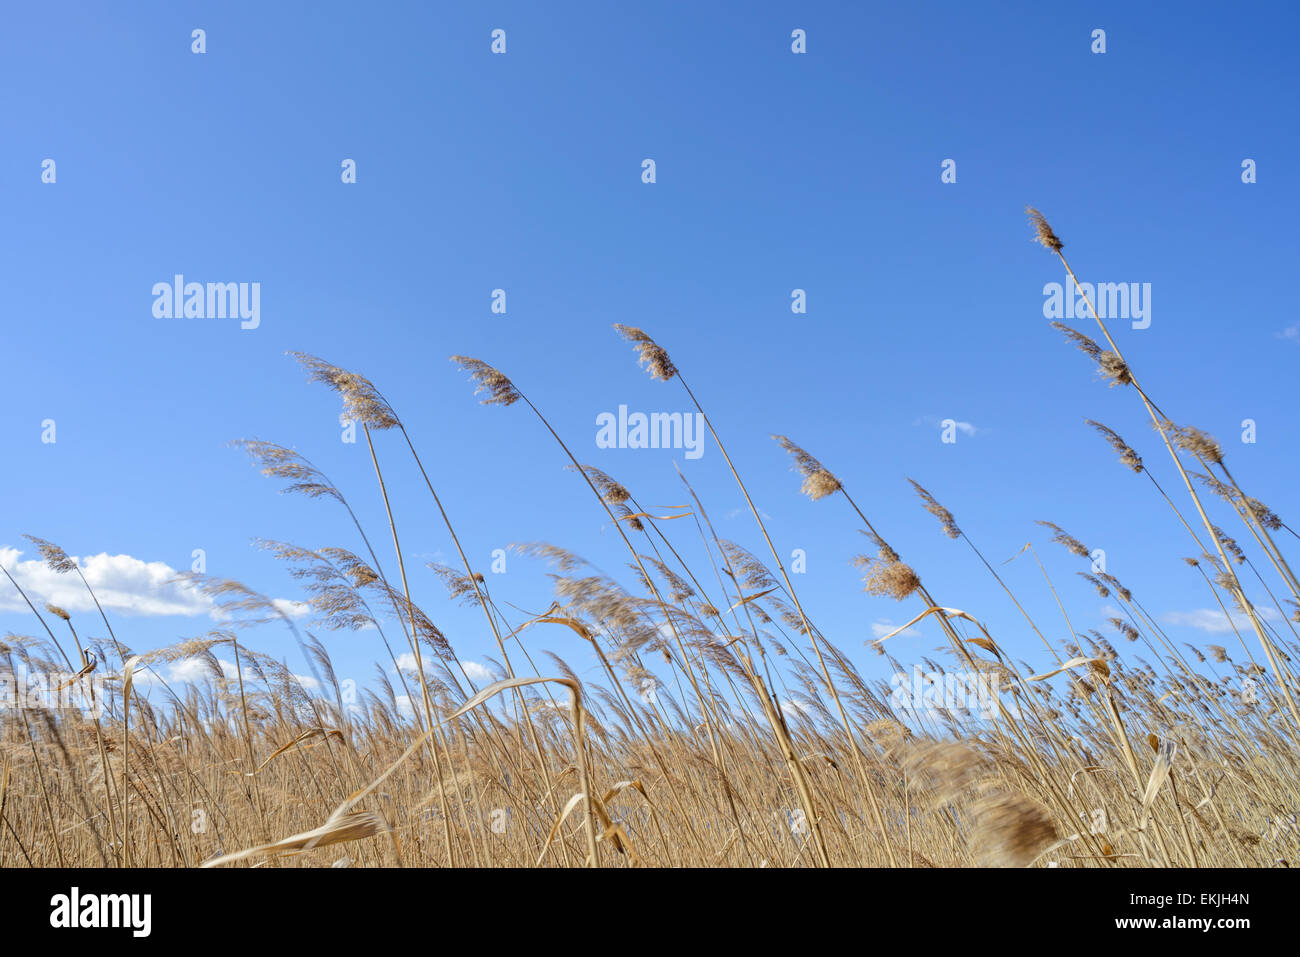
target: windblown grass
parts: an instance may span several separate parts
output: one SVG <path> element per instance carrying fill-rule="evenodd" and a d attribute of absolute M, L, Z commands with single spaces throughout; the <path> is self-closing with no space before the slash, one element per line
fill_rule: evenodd
<path fill-rule="evenodd" d="M 241 443 L 268 476 L 285 481 L 289 492 L 335 501 L 346 513 L 363 550 L 262 543 L 302 584 L 320 628 L 362 631 L 387 657 L 373 688 L 348 702 L 323 644 L 309 634 L 300 645 L 325 682 L 312 694 L 280 663 L 222 630 L 136 656 L 94 601 L 109 639 L 84 641 L 68 611 L 27 601 L 40 634 L 0 640 L 0 676 L 25 671 L 77 686 L 102 677 L 99 717 L 35 706 L 0 710 L 0 865 L 251 866 L 1289 866 L 1300 851 L 1296 762 L 1300 717 L 1295 698 L 1300 586 L 1277 542 L 1295 534 L 1274 512 L 1242 489 L 1212 436 L 1172 420 L 1145 390 L 1103 321 L 1092 312 L 1107 349 L 1081 331 L 1055 324 L 1113 387 L 1130 390 L 1147 414 L 1188 504 L 1180 507 L 1151 472 L 1152 464 L 1108 426 L 1088 420 L 1129 471 L 1145 476 L 1193 545 L 1186 563 L 1237 632 L 1240 648 L 1176 646 L 1131 590 L 1105 571 L 1076 572 L 1120 609 L 1114 634 L 1151 657 L 1123 653 L 1095 630 L 1053 644 L 939 498 L 913 480 L 914 490 L 947 537 L 966 543 L 1047 651 L 1034 668 L 1012 658 L 975 610 L 944 606 L 850 495 L 851 481 L 780 435 L 811 501 L 839 499 L 872 546 L 858 559 L 867 592 L 909 603 L 909 613 L 942 629 L 951 661 L 929 669 L 967 679 L 981 675 L 999 692 L 992 712 L 895 710 L 888 682 L 864 677 L 805 607 L 714 425 L 665 349 L 643 330 L 617 326 L 653 379 L 686 391 L 747 502 L 767 558 L 719 537 L 693 488 L 689 510 L 657 516 L 612 476 L 581 462 L 517 382 L 479 358 L 453 357 L 486 399 L 546 431 L 627 548 L 633 584 L 615 582 L 556 544 L 518 546 L 553 569 L 555 604 L 530 620 L 513 620 L 470 561 L 397 411 L 368 379 L 312 356 L 297 355 L 311 381 L 328 386 L 363 430 L 388 526 L 385 540 L 365 530 L 342 491 L 300 453 L 261 440 Z M 455 548 L 459 566 L 430 566 L 452 598 L 478 607 L 496 644 L 500 679 L 479 688 L 432 616 L 416 602 L 376 435 L 397 434 L 384 456 L 411 456 Z M 191 574 L 189 581 L 241 621 L 288 619 L 273 602 L 242 584 Z M 149 703 L 131 685 L 155 665 L 187 658 L 207 663 L 211 679 L 175 689 L 159 679 L 160 703 Z M 583 682 L 558 655 L 537 656 L 538 632 L 558 626 L 594 655 L 601 677 Z M 79 566 L 55 543 L 32 539 L 51 570 L 81 576 Z M 1030 209 L 1036 237 L 1074 275 L 1046 218 Z M 1088 545 L 1046 520 L 1050 542 L 1087 559 Z M 894 656 L 903 626 L 873 643 L 900 674 L 908 671 Z M 1242 530 L 1236 541 L 1210 515 L 1229 511 Z M 222 671 L 216 651 L 231 653 L 236 673 Z M 1046 564 L 1027 546 L 1055 595 Z M 402 649 L 417 667 L 399 668 Z"/>

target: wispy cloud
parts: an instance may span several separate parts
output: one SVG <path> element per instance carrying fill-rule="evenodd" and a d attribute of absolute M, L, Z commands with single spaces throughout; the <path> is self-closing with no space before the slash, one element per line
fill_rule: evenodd
<path fill-rule="evenodd" d="M 1293 342 L 1300 343 L 1300 324 L 1296 324 L 1286 328 L 1276 335 L 1279 338 L 1289 340 Z"/>
<path fill-rule="evenodd" d="M 897 626 L 886 619 L 880 619 L 870 625 L 874 637 L 878 639 L 893 632 Z M 922 633 L 914 627 L 909 627 L 898 633 L 899 637 L 907 636 L 910 637 L 922 637 Z"/>
<path fill-rule="evenodd" d="M 725 513 L 725 517 L 729 520 L 733 520 L 742 516 L 752 514 L 748 508 L 738 507 L 729 510 Z M 758 511 L 763 520 L 771 520 L 772 516 L 760 508 Z"/>
<path fill-rule="evenodd" d="M 1186 627 L 1212 634 L 1220 634 L 1231 633 L 1235 629 L 1239 631 L 1248 631 L 1252 630 L 1249 618 L 1242 613 L 1233 613 L 1231 620 L 1219 609 L 1197 609 L 1188 611 L 1171 611 L 1161 617 L 1166 624 Z M 1270 622 L 1280 621 L 1282 616 L 1276 609 L 1261 607 L 1256 609 L 1261 619 Z"/>

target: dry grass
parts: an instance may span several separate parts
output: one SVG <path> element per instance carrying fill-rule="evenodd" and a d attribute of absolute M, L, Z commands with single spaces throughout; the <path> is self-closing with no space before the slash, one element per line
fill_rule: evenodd
<path fill-rule="evenodd" d="M 400 435 L 390 454 L 419 458 L 397 412 L 367 379 L 310 356 L 299 356 L 311 379 L 339 394 L 346 415 L 363 426 L 394 548 L 382 560 L 341 490 L 298 453 L 264 442 L 242 443 L 269 476 L 287 481 L 289 491 L 337 502 L 357 531 L 364 552 L 264 543 L 301 580 L 321 628 L 354 630 L 375 643 L 393 667 L 351 702 L 320 641 L 299 638 L 325 685 L 312 694 L 279 664 L 223 630 L 136 657 L 99 613 L 110 640 L 82 641 L 74 615 L 29 603 L 39 634 L 0 639 L 0 677 L 26 671 L 81 686 L 98 677 L 99 717 L 35 706 L 0 710 L 0 866 L 100 865 L 367 866 L 1289 866 L 1300 854 L 1295 758 L 1300 721 L 1294 698 L 1300 587 L 1274 535 L 1294 535 L 1279 516 L 1240 489 L 1217 441 L 1192 426 L 1176 426 L 1145 392 L 1100 318 L 1108 349 L 1070 328 L 1065 335 L 1143 405 L 1193 508 L 1179 507 L 1137 452 L 1108 427 L 1089 421 L 1133 473 L 1145 476 L 1192 540 L 1193 557 L 1178 567 L 1248 626 L 1235 647 L 1177 648 L 1131 591 L 1111 575 L 1076 571 L 1122 611 L 1111 623 L 1134 653 L 1122 654 L 1095 631 L 1053 645 L 946 508 L 917 482 L 911 485 L 949 538 L 966 542 L 1047 650 L 1036 668 L 1010 658 L 978 614 L 941 605 L 850 496 L 848 480 L 781 435 L 809 498 L 847 507 L 876 550 L 862 559 L 866 591 L 910 603 L 908 617 L 937 624 L 949 645 L 947 665 L 924 659 L 928 670 L 998 690 L 991 712 L 939 709 L 899 718 L 888 682 L 865 678 L 806 612 L 753 503 L 750 508 L 772 563 L 718 537 L 692 489 L 689 512 L 657 516 L 605 472 L 580 463 L 515 381 L 481 360 L 455 357 L 491 406 L 523 405 L 555 441 L 629 550 L 632 585 L 610 580 L 561 547 L 539 543 L 520 550 L 552 565 L 556 601 L 543 615 L 521 622 L 467 559 L 423 465 L 419 468 L 461 562 L 432 568 L 453 599 L 479 608 L 497 644 L 499 680 L 478 688 L 431 615 L 415 603 L 373 431 Z M 240 623 L 288 618 L 268 599 L 237 583 L 189 576 Z M 698 402 L 668 352 L 641 330 L 618 327 L 652 376 Z M 155 683 L 151 703 L 139 694 L 143 673 L 180 658 L 207 662 L 212 677 L 177 689 Z M 534 650 L 557 627 L 598 661 L 599 680 L 580 681 L 563 658 Z M 1043 215 L 1030 210 L 1036 239 L 1064 261 L 1061 242 Z M 1076 562 L 1089 556 L 1088 546 L 1050 522 L 1040 522 Z M 81 575 L 57 544 L 34 540 L 52 570 Z M 1209 518 L 1210 503 L 1241 524 L 1235 540 Z M 1260 614 L 1260 595 L 1293 618 Z M 396 667 L 403 650 L 420 663 L 413 671 Z M 217 651 L 234 658 L 235 674 L 222 671 Z M 712 419 L 707 431 L 731 466 Z M 1218 503 L 1203 502 L 1197 485 L 1214 490 Z M 893 634 L 888 649 L 910 647 Z"/>

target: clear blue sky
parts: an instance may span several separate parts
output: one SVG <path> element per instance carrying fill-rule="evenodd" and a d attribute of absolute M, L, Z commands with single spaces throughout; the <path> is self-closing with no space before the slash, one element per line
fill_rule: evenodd
<path fill-rule="evenodd" d="M 922 606 L 866 596 L 850 561 L 866 544 L 842 500 L 807 501 L 770 433 L 786 433 L 833 469 L 940 601 L 976 613 L 1003 643 L 1035 663 L 1046 654 L 986 572 L 919 507 L 904 476 L 928 486 L 994 562 L 1035 541 L 1080 628 L 1103 627 L 1105 602 L 1073 574 L 1087 566 L 1045 540 L 1042 518 L 1107 552 L 1109 570 L 1169 622 L 1213 605 L 1200 580 L 1179 560 L 1192 546 L 1170 511 L 1082 423 L 1091 416 L 1124 434 L 1171 490 L 1175 480 L 1131 390 L 1109 389 L 1043 319 L 1043 284 L 1064 279 L 1055 257 L 1030 242 L 1026 202 L 1046 212 L 1083 280 L 1151 283 L 1151 328 L 1116 326 L 1120 343 L 1151 394 L 1176 418 L 1216 433 L 1246 490 L 1293 518 L 1297 440 L 1296 176 L 1295 6 L 908 3 L 48 4 L 10 5 L 0 21 L 0 282 L 4 290 L 0 545 L 36 557 L 23 532 L 54 540 L 75 556 L 127 556 L 184 570 L 201 547 L 211 572 L 282 598 L 300 597 L 284 569 L 248 544 L 255 537 L 360 548 L 344 514 L 330 503 L 281 496 L 227 441 L 252 436 L 296 446 L 340 484 L 379 543 L 387 531 L 364 446 L 341 443 L 337 399 L 305 381 L 285 350 L 312 352 L 371 377 L 402 415 L 474 561 L 486 571 L 492 549 L 517 541 L 552 541 L 616 572 L 626 556 L 600 510 L 525 408 L 481 408 L 449 354 L 478 355 L 513 377 L 578 452 L 655 507 L 685 502 L 672 461 L 695 483 L 721 532 L 758 551 L 763 546 L 716 448 L 692 462 L 679 451 L 597 449 L 594 417 L 605 410 L 685 411 L 679 385 L 650 382 L 609 324 L 642 326 L 666 347 L 718 426 L 784 554 L 805 548 L 809 570 L 794 581 L 815 622 L 877 677 L 886 663 L 863 649 L 874 622 L 904 622 Z M 466 660 L 495 652 L 478 612 L 449 603 L 420 560 L 455 557 L 421 484 L 391 435 L 379 438 L 420 599 Z M 261 324 L 153 317 L 151 287 L 179 273 L 194 281 L 261 282 Z M 206 616 L 128 614 L 112 611 L 121 638 L 141 650 L 212 628 Z M 542 568 L 514 557 L 493 595 L 536 612 L 550 599 Z M 1039 572 L 1023 558 L 1004 571 L 1052 639 L 1066 634 Z M 340 675 L 366 679 L 383 649 L 366 633 L 324 635 Z M 558 629 L 532 637 L 592 676 L 590 654 Z M 306 671 L 287 632 L 262 630 L 247 640 Z M 38 632 L 9 595 L 0 595 L 0 631 Z M 1228 643 L 1222 633 L 1171 625 L 1180 640 Z M 934 631 L 894 653 L 911 662 L 938 643 Z M 973 425 L 953 446 L 939 441 L 944 417 Z M 1242 419 L 1257 420 L 1258 443 L 1239 442 Z M 792 289 L 807 290 L 807 315 L 790 312 Z M 807 30 L 807 54 L 790 52 L 792 29 Z M 507 290 L 507 315 L 490 312 L 494 288 Z M 1258 183 L 1241 183 L 1242 159 L 1257 161 Z M 506 55 L 489 51 L 494 28 L 507 31 Z M 657 183 L 641 183 L 642 159 L 656 160 Z M 957 183 L 940 183 L 942 161 L 957 161 Z M 1090 52 L 1093 29 L 1106 30 L 1107 53 Z M 339 181 L 345 158 L 357 161 L 357 183 Z M 191 53 L 193 29 L 206 30 L 207 53 Z M 55 184 L 40 181 L 45 158 L 57 161 Z M 41 442 L 45 419 L 56 421 L 56 443 Z"/>

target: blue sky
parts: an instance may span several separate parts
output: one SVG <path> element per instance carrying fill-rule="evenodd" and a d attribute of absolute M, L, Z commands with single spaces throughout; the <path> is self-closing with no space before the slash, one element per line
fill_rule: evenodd
<path fill-rule="evenodd" d="M 1191 542 L 1145 479 L 1125 471 L 1082 420 L 1099 419 L 1130 440 L 1170 490 L 1176 479 L 1131 390 L 1108 389 L 1043 318 L 1044 284 L 1065 279 L 1056 258 L 1030 242 L 1026 202 L 1046 212 L 1082 280 L 1151 283 L 1151 327 L 1114 329 L 1149 393 L 1175 418 L 1217 434 L 1241 483 L 1287 519 L 1293 505 L 1300 328 L 1295 306 L 1297 102 L 1294 6 L 1265 3 L 1242 15 L 1213 4 L 720 4 L 84 4 L 50 3 L 8 8 L 0 36 L 0 182 L 5 400 L 0 406 L 0 551 L 22 575 L 34 533 L 78 556 L 122 556 L 184 570 L 201 547 L 209 571 L 283 598 L 301 597 L 283 568 L 248 544 L 253 537 L 360 548 L 343 512 L 326 502 L 284 497 L 228 441 L 256 437 L 297 447 L 343 488 L 377 543 L 387 531 L 365 447 L 341 442 L 336 398 L 307 383 L 285 350 L 310 352 L 371 377 L 401 414 L 475 564 L 511 542 L 550 541 L 618 573 L 626 556 L 604 515 L 526 408 L 481 408 L 449 354 L 479 356 L 513 377 L 585 462 L 604 469 L 656 508 L 685 502 L 672 462 L 693 482 L 721 533 L 761 553 L 762 542 L 715 447 L 695 461 L 674 450 L 597 449 L 595 419 L 603 411 L 687 411 L 680 386 L 649 381 L 609 324 L 642 326 L 668 350 L 719 429 L 782 551 L 808 554 L 795 588 L 819 627 L 877 677 L 886 663 L 863 649 L 875 623 L 907 621 L 921 606 L 866 596 L 850 560 L 866 546 L 844 501 L 807 502 L 770 433 L 785 433 L 827 463 L 940 601 L 975 613 L 1008 648 L 1037 663 L 1046 652 L 964 545 L 949 542 L 913 497 L 906 475 L 928 486 L 993 562 L 1035 541 L 1079 628 L 1103 627 L 1105 607 L 1034 520 L 1051 520 L 1107 555 L 1108 569 L 1169 623 L 1213 605 L 1202 583 L 1181 561 Z M 478 612 L 451 604 L 421 562 L 455 557 L 418 476 L 392 435 L 379 442 L 418 597 L 466 660 L 495 652 Z M 260 323 L 154 317 L 152 287 L 180 273 L 193 282 L 260 282 Z M 122 559 L 104 569 L 124 576 L 118 635 L 140 651 L 214 626 L 206 615 L 150 614 L 148 572 Z M 1066 630 L 1029 556 L 1001 570 L 1052 639 Z M 493 595 L 536 613 L 550 601 L 542 567 L 512 557 Z M 365 679 L 384 654 L 373 633 L 323 635 L 340 674 Z M 533 637 L 594 677 L 589 653 L 558 630 Z M 248 642 L 306 670 L 287 632 L 261 629 Z M 0 632 L 37 633 L 37 623 L 0 592 Z M 1170 624 L 1180 640 L 1226 643 L 1224 633 Z M 933 632 L 894 653 L 913 661 L 938 643 Z M 971 424 L 954 445 L 939 441 L 943 418 Z M 807 54 L 790 52 L 794 28 L 807 31 Z M 807 314 L 791 313 L 794 288 L 807 290 Z M 1244 418 L 1257 421 L 1257 443 L 1239 441 Z M 357 183 L 341 183 L 342 160 L 356 160 Z M 206 30 L 206 53 L 190 52 L 194 28 Z M 489 50 L 495 28 L 506 30 L 506 54 Z M 1258 182 L 1241 182 L 1243 159 L 1256 161 Z M 943 160 L 956 160 L 957 182 L 940 182 Z M 1106 53 L 1090 52 L 1095 28 L 1106 30 Z M 496 288 L 507 293 L 506 315 L 490 311 Z M 656 161 L 656 183 L 641 182 L 644 158 Z M 42 183 L 43 160 L 56 161 L 56 182 Z"/>

